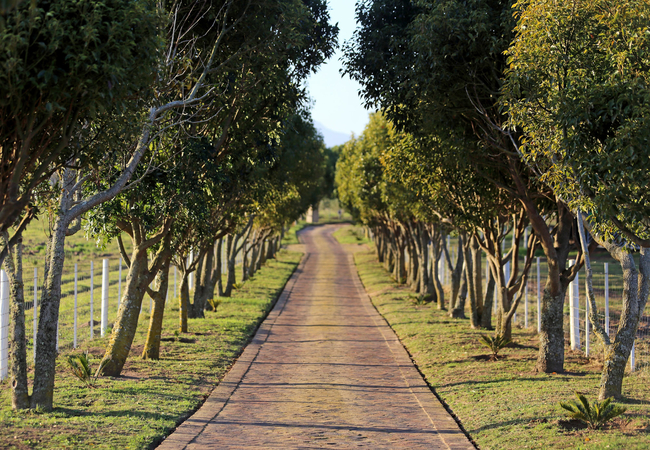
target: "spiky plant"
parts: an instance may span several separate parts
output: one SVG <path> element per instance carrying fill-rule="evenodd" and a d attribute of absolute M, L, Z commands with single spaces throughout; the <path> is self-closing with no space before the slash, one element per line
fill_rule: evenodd
<path fill-rule="evenodd" d="M 216 312 L 218 307 L 222 302 L 222 300 L 218 298 L 209 298 L 208 301 L 209 305 L 213 309 L 211 310 Z"/>
<path fill-rule="evenodd" d="M 494 360 L 497 360 L 499 351 L 510 344 L 512 341 L 504 336 L 497 333 L 494 337 L 482 334 L 480 338 L 480 342 L 489 348 L 492 352 L 492 356 Z"/>
<path fill-rule="evenodd" d="M 87 353 L 82 353 L 68 356 L 67 360 L 73 374 L 89 387 L 94 387 L 94 384 L 98 377 L 106 361 L 101 362 L 93 377 L 90 365 L 90 359 Z"/>
<path fill-rule="evenodd" d="M 575 392 L 578 401 L 574 400 L 566 403 L 560 401 L 560 406 L 567 411 L 570 417 L 586 423 L 590 429 L 598 429 L 610 420 L 624 413 L 627 408 L 612 403 L 612 397 L 608 398 L 601 402 L 597 400 L 590 404 L 586 397 L 582 394 Z"/>

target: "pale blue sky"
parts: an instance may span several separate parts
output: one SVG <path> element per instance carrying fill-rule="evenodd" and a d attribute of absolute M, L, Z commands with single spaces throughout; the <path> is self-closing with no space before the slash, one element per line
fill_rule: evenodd
<path fill-rule="evenodd" d="M 339 47 L 333 57 L 324 64 L 316 74 L 311 76 L 308 82 L 308 88 L 311 96 L 314 101 L 312 112 L 313 119 L 329 129 L 340 133 L 360 135 L 368 121 L 368 112 L 363 107 L 358 92 L 360 88 L 359 84 L 348 77 L 342 78 L 339 71 L 342 67 L 340 60 L 342 53 Z M 332 24 L 338 22 L 339 28 L 339 45 L 352 37 L 355 27 L 355 0 L 328 0 Z"/>

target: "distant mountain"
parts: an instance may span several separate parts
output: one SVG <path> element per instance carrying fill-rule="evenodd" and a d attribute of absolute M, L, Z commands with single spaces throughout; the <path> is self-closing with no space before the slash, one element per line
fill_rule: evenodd
<path fill-rule="evenodd" d="M 325 143 L 326 147 L 331 147 L 343 144 L 351 139 L 351 133 L 349 134 L 341 133 L 327 128 L 321 123 L 317 121 L 314 121 L 314 124 L 317 129 L 323 136 Z"/>

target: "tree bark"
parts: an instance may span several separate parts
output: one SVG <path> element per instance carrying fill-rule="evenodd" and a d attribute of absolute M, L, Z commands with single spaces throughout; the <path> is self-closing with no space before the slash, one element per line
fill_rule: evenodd
<path fill-rule="evenodd" d="M 8 253 L 3 263 L 10 282 L 10 328 L 9 333 L 11 345 L 10 349 L 12 401 L 12 409 L 17 410 L 28 409 L 30 405 L 30 398 L 28 390 L 27 369 L 27 356 L 25 324 L 25 313 L 22 256 L 22 236 L 18 237 L 14 246 L 10 245 L 8 232 L 4 231 L 2 240 Z"/>
<path fill-rule="evenodd" d="M 156 277 L 156 292 L 148 287 L 147 291 L 149 295 L 153 300 L 153 309 L 151 315 L 146 339 L 142 355 L 142 359 L 158 360 L 159 358 L 163 319 L 169 280 L 169 271 L 171 258 L 171 254 L 164 261 Z"/>
<path fill-rule="evenodd" d="M 194 295 L 193 302 L 188 313 L 190 318 L 205 318 L 204 312 L 208 303 L 208 299 L 213 298 L 215 288 L 217 281 L 217 268 L 215 262 L 215 243 L 212 244 L 206 248 L 201 249 L 201 258 L 196 271 L 196 276 L 197 282 L 194 291 Z M 218 272 L 220 276 L 220 264 L 219 264 Z"/>
<path fill-rule="evenodd" d="M 189 272 L 182 272 L 181 275 L 180 293 L 179 302 L 179 333 L 188 333 L 188 320 L 189 298 Z"/>
<path fill-rule="evenodd" d="M 481 315 L 480 323 L 482 328 L 487 329 L 492 329 L 492 324 L 491 320 L 492 316 L 492 310 L 494 298 L 494 294 L 495 282 L 493 277 L 491 271 L 488 272 L 488 277 Z"/>
<path fill-rule="evenodd" d="M 599 399 L 603 400 L 610 397 L 620 398 L 622 394 L 622 387 L 625 370 L 638 330 L 638 325 L 646 305 L 650 289 L 650 248 L 640 248 L 639 268 L 637 272 L 633 255 L 617 244 L 603 241 L 598 235 L 592 234 L 594 240 L 606 248 L 612 257 L 619 262 L 623 270 L 623 304 L 618 328 L 612 343 L 607 332 L 599 321 L 597 307 L 593 290 L 593 277 L 586 239 L 586 234 L 583 226 L 582 213 L 577 211 L 578 230 L 585 262 L 586 273 L 587 295 L 590 306 L 590 312 L 589 319 L 593 326 L 594 332 L 604 346 L 604 361 L 599 390 Z"/>
<path fill-rule="evenodd" d="M 215 273 L 217 296 L 222 297 L 224 296 L 223 281 L 222 276 L 223 262 L 222 258 L 223 250 L 222 252 L 223 244 L 223 237 L 217 240 L 217 247 L 215 257 Z"/>
<path fill-rule="evenodd" d="M 149 269 L 147 251 L 138 252 L 136 246 L 132 256 L 123 296 L 121 300 L 115 324 L 102 363 L 104 364 L 102 372 L 103 376 L 119 376 L 128 357 L 136 332 L 143 298 L 154 276 Z"/>
<path fill-rule="evenodd" d="M 160 232 L 148 239 L 144 229 L 138 220 L 133 220 L 130 225 L 133 244 L 132 256 L 128 257 L 120 240 L 120 247 L 123 258 L 129 268 L 124 291 L 117 314 L 117 318 L 111 334 L 111 337 L 102 361 L 103 366 L 101 374 L 105 376 L 119 376 L 129 355 L 136 332 L 143 298 L 154 278 L 162 266 L 166 257 L 170 257 L 169 237 L 170 221 L 166 221 L 161 227 Z M 163 242 L 153 259 L 150 267 L 149 263 L 148 250 L 162 240 Z"/>
<path fill-rule="evenodd" d="M 461 281 L 459 291 L 454 304 L 450 304 L 450 309 L 449 316 L 453 318 L 458 318 L 465 319 L 465 309 L 466 299 L 469 291 L 466 264 L 463 265 L 463 270 L 461 274 Z"/>
<path fill-rule="evenodd" d="M 59 315 L 61 280 L 64 261 L 64 246 L 67 227 L 68 222 L 60 215 L 55 224 L 50 241 L 45 280 L 41 294 L 38 328 L 36 340 L 36 353 L 34 383 L 31 405 L 32 409 L 39 408 L 45 411 L 51 411 L 53 405 L 54 383 L 56 367 L 56 358 L 58 354 L 56 349 L 58 317 Z"/>
<path fill-rule="evenodd" d="M 623 269 L 623 305 L 618 328 L 613 342 L 604 348 L 604 365 L 600 383 L 599 399 L 603 400 L 610 397 L 621 398 L 622 394 L 622 386 L 625 370 L 637 333 L 639 323 L 646 305 L 650 289 L 650 249 L 642 247 L 640 251 L 639 266 L 639 271 L 637 272 L 632 255 L 619 247 L 616 252 L 610 251 L 614 246 L 610 244 L 607 248 L 620 263 Z"/>
<path fill-rule="evenodd" d="M 455 305 L 459 294 L 460 287 L 463 270 L 464 260 L 463 244 L 464 240 L 464 234 L 460 233 L 458 238 L 457 255 L 455 266 L 452 263 L 450 255 L 443 234 L 441 241 L 442 248 L 444 252 L 444 260 L 446 262 L 451 275 L 451 294 L 450 305 Z M 444 309 L 440 306 L 439 304 L 439 309 Z"/>

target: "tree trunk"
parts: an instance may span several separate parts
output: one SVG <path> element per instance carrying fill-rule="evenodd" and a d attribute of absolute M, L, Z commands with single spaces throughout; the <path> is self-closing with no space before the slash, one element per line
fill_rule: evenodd
<path fill-rule="evenodd" d="M 439 230 L 431 233 L 432 239 L 431 257 L 432 263 L 432 269 L 431 274 L 432 274 L 435 299 L 437 303 L 438 309 L 443 310 L 445 309 L 445 297 L 443 284 L 439 278 L 439 273 L 438 269 L 440 261 L 443 256 L 443 250 L 441 241 L 445 238 Z"/>
<path fill-rule="evenodd" d="M 460 318 L 465 319 L 465 304 L 468 293 L 469 288 L 468 283 L 467 270 L 465 264 L 463 267 L 463 271 L 461 275 L 461 282 L 459 292 L 457 296 L 454 305 L 450 304 L 450 309 L 449 316 L 453 318 Z"/>
<path fill-rule="evenodd" d="M 567 287 L 573 278 L 569 269 L 565 269 L 570 249 L 570 239 L 573 234 L 573 217 L 568 210 L 562 203 L 558 201 L 558 222 L 553 238 L 553 245 L 549 246 L 542 237 L 543 233 L 548 233 L 548 227 L 539 214 L 535 215 L 528 210 L 530 220 L 547 257 L 548 275 L 542 300 L 542 313 L 539 337 L 540 346 L 536 365 L 536 369 L 540 372 L 550 373 L 555 372 L 559 373 L 564 371 L 564 342 L 563 319 L 563 306 Z"/>
<path fill-rule="evenodd" d="M 445 242 L 444 235 L 442 237 L 441 242 L 444 252 L 446 262 L 451 275 L 451 296 L 450 305 L 455 305 L 456 303 L 459 292 L 463 270 L 464 260 L 463 246 L 464 238 L 464 234 L 459 234 L 457 250 L 457 256 L 455 266 L 452 264 L 450 255 Z"/>
<path fill-rule="evenodd" d="M 215 246 L 213 242 L 208 248 L 201 249 L 202 255 L 200 262 L 197 268 L 196 275 L 197 283 L 194 292 L 193 302 L 188 313 L 190 318 L 205 318 L 204 312 L 208 303 L 208 299 L 213 298 L 215 287 L 217 280 L 217 269 L 215 263 Z M 220 275 L 220 266 L 219 273 Z"/>
<path fill-rule="evenodd" d="M 472 261 L 475 296 L 476 301 L 477 327 L 480 326 L 480 319 L 482 315 L 484 298 L 483 295 L 483 279 L 482 258 L 481 260 L 482 252 L 475 234 L 470 240 L 471 246 L 471 257 Z"/>
<path fill-rule="evenodd" d="M 31 403 L 33 409 L 39 408 L 45 411 L 51 411 L 53 404 L 53 399 L 57 351 L 56 347 L 58 318 L 59 314 L 61 281 L 64 259 L 64 247 L 67 224 L 60 215 L 56 221 L 50 242 L 49 253 L 47 257 L 47 272 L 41 295 L 38 328 L 36 340 L 36 355 L 34 381 L 34 385 Z"/>
<path fill-rule="evenodd" d="M 266 251 L 266 240 L 264 239 L 260 242 L 257 254 L 257 260 L 255 264 L 255 268 L 251 276 L 252 277 L 256 272 L 260 270 L 263 264 Z"/>
<path fill-rule="evenodd" d="M 167 257 L 156 277 L 156 292 L 148 288 L 148 293 L 153 300 L 153 309 L 150 318 L 146 341 L 144 347 L 142 355 L 142 359 L 158 360 L 159 358 L 163 319 L 164 315 L 164 311 L 169 280 L 169 271 L 171 258 Z"/>
<path fill-rule="evenodd" d="M 185 273 L 181 273 L 180 295 L 179 302 L 179 333 L 188 333 L 188 320 L 189 298 L 189 272 Z"/>
<path fill-rule="evenodd" d="M 547 373 L 554 372 L 560 373 L 564 371 L 564 355 L 563 308 L 566 290 L 563 290 L 555 296 L 551 295 L 550 281 L 547 281 L 542 298 L 542 306 L 541 329 L 539 335 L 540 349 L 536 365 L 538 371 Z"/>
<path fill-rule="evenodd" d="M 488 278 L 483 303 L 483 307 L 481 313 L 480 322 L 481 328 L 488 329 L 492 329 L 492 324 L 491 320 L 494 297 L 495 282 L 491 270 L 488 273 Z"/>
<path fill-rule="evenodd" d="M 3 244 L 7 249 L 7 255 L 4 261 L 4 266 L 10 282 L 10 327 L 9 334 L 11 344 L 10 348 L 12 400 L 12 409 L 17 410 L 28 409 L 30 405 L 30 398 L 28 390 L 27 371 L 27 355 L 25 325 L 25 313 L 22 256 L 22 236 L 12 248 L 9 244 L 9 236 L 6 230 L 3 234 Z"/>
<path fill-rule="evenodd" d="M 236 245 L 233 245 L 233 237 L 229 235 L 226 243 L 227 247 L 226 251 L 227 259 L 227 275 L 226 288 L 224 289 L 223 296 L 226 297 L 230 297 L 232 292 L 233 287 L 236 281 Z M 242 269 L 244 273 L 246 272 L 245 257 Z"/>
<path fill-rule="evenodd" d="M 429 237 L 424 225 L 419 224 L 416 230 L 417 232 L 416 238 L 418 241 L 419 246 L 418 257 L 419 279 L 419 292 L 425 296 L 430 296 L 433 290 L 433 286 L 429 274 L 429 256 L 428 245 Z"/>
<path fill-rule="evenodd" d="M 110 340 L 103 358 L 104 366 L 102 372 L 103 376 L 119 376 L 128 357 L 136 332 L 143 298 L 155 275 L 149 269 L 147 251 L 138 251 L 135 245 L 126 281 L 126 285 Z"/>
<path fill-rule="evenodd" d="M 622 394 L 622 385 L 626 366 L 637 334 L 638 326 L 647 302 L 650 286 L 650 249 L 641 247 L 641 255 L 639 259 L 639 272 L 636 268 L 633 255 L 619 247 L 610 244 L 605 246 L 613 257 L 619 261 L 623 270 L 623 303 L 618 328 L 614 340 L 609 345 L 605 345 L 604 354 L 604 365 L 600 383 L 599 399 L 603 400 L 610 397 L 621 398 Z"/>
<path fill-rule="evenodd" d="M 223 297 L 224 293 L 222 275 L 223 268 L 222 253 L 223 237 L 217 240 L 217 245 L 215 257 L 215 273 L 217 296 L 219 297 Z"/>

